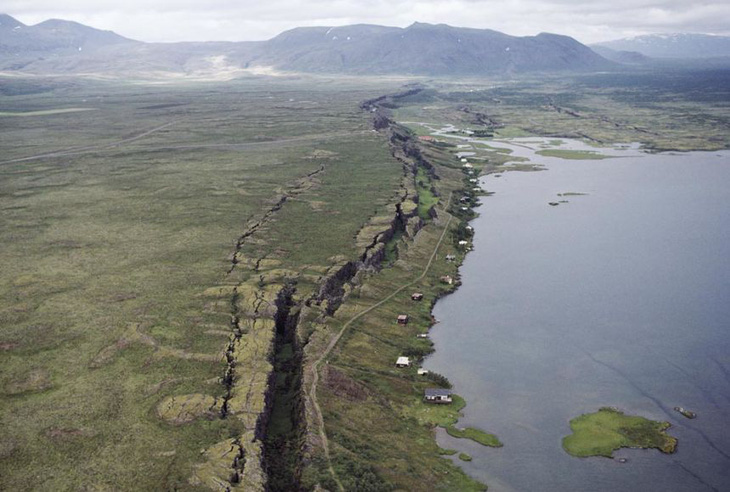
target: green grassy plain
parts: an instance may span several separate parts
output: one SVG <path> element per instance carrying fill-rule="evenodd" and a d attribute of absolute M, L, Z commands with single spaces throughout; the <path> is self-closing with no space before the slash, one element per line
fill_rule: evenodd
<path fill-rule="evenodd" d="M 610 408 L 602 408 L 597 412 L 583 415 L 569 421 L 573 433 L 563 439 L 563 449 L 573 456 L 580 457 L 600 456 L 612 457 L 613 451 L 623 448 L 655 448 L 664 453 L 673 453 L 676 448 L 677 440 L 665 432 L 671 425 L 667 422 L 655 422 L 639 416 L 629 416 L 617 410 Z"/>
<path fill-rule="evenodd" d="M 215 405 L 208 410 L 197 402 L 223 401 L 224 352 L 231 336 L 231 288 L 268 274 L 274 287 L 282 276 L 296 277 L 298 296 L 307 297 L 336 255 L 352 257 L 360 253 L 352 238 L 373 215 L 382 214 L 399 190 L 402 167 L 390 157 L 386 141 L 373 134 L 357 103 L 391 89 L 384 86 L 315 85 L 305 82 L 244 81 L 223 85 L 158 87 L 80 82 L 38 94 L 0 97 L 1 111 L 43 111 L 60 106 L 78 106 L 83 98 L 97 110 L 0 121 L 0 205 L 4 219 L 0 228 L 0 343 L 3 353 L 0 381 L 2 426 L 0 489 L 13 490 L 123 489 L 128 490 L 199 489 L 205 485 L 189 481 L 196 465 L 206 461 L 200 451 L 241 434 L 245 421 L 218 418 Z M 238 237 L 284 194 L 292 196 L 241 248 L 239 268 L 227 275 Z M 160 414 L 162 402 L 177 401 Z"/>

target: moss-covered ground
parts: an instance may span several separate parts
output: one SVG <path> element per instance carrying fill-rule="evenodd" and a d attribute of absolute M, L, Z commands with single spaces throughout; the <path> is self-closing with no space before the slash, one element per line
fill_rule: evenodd
<path fill-rule="evenodd" d="M 47 82 L 47 92 L 0 97 L 0 112 L 34 112 L 34 117 L 0 119 L 0 206 L 3 216 L 0 231 L 0 337 L 2 357 L 0 376 L 1 461 L 0 490 L 67 490 L 80 489 L 161 490 L 205 488 L 205 483 L 190 481 L 194 471 L 204 479 L 215 475 L 214 466 L 197 468 L 213 455 L 224 456 L 223 477 L 230 476 L 233 457 L 226 453 L 251 419 L 218 418 L 226 390 L 222 382 L 226 363 L 223 355 L 232 335 L 231 312 L 234 286 L 240 286 L 239 301 L 242 310 L 265 283 L 273 289 L 287 277 L 297 277 L 297 292 L 305 297 L 340 254 L 352 258 L 360 251 L 352 238 L 372 216 L 384 213 L 399 190 L 403 167 L 390 156 L 387 143 L 371 132 L 370 123 L 357 106 L 360 101 L 391 90 L 390 86 L 316 85 L 307 82 L 250 80 L 218 85 L 148 86 L 83 82 Z M 244 408 L 262 409 L 267 379 L 266 366 L 246 358 L 239 375 L 256 384 L 256 392 L 242 394 Z M 238 238 L 284 194 L 293 196 L 240 248 L 238 267 L 228 274 Z M 244 335 L 242 348 L 272 334 L 273 321 Z M 260 340 L 262 351 L 248 351 L 267 362 L 267 340 Z M 96 109 L 83 112 L 56 111 L 83 106 Z"/>

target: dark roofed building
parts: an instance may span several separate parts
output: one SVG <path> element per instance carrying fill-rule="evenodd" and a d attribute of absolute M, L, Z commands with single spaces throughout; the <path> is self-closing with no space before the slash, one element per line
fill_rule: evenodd
<path fill-rule="evenodd" d="M 424 390 L 424 401 L 431 403 L 452 403 L 452 390 L 448 389 L 430 388 Z"/>

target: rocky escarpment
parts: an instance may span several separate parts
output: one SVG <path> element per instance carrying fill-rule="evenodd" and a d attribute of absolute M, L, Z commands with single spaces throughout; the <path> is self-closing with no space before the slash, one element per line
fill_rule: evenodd
<path fill-rule="evenodd" d="M 418 94 L 420 88 L 413 88 L 400 95 L 379 98 L 362 104 L 373 116 L 373 125 L 390 142 L 391 154 L 402 166 L 403 171 L 400 186 L 390 205 L 363 225 L 355 238 L 358 254 L 355 258 L 332 257 L 332 264 L 312 288 L 310 283 L 303 291 L 298 291 L 300 272 L 275 268 L 275 260 L 264 257 L 253 258 L 245 256 L 249 242 L 254 241 L 290 200 L 311 189 L 322 167 L 285 188 L 259 217 L 250 220 L 245 230 L 237 240 L 228 272 L 232 284 L 212 289 L 219 299 L 227 298 L 231 322 L 230 333 L 224 356 L 225 364 L 221 380 L 224 395 L 212 401 L 208 397 L 195 401 L 208 419 L 211 412 L 219 411 L 218 418 L 235 420 L 238 435 L 212 446 L 203 452 L 203 462 L 196 466 L 191 483 L 219 490 L 297 490 L 302 487 L 300 478 L 311 452 L 318 444 L 310 431 L 308 401 L 303 390 L 307 383 L 303 368 L 316 348 L 310 347 L 311 335 L 334 315 L 348 296 L 360 283 L 363 275 L 377 271 L 388 261 L 394 261 L 399 247 L 416 234 L 424 223 L 418 212 L 417 174 L 423 171 L 434 177 L 433 169 L 421 155 L 408 132 L 389 117 L 387 107 L 400 98 Z"/>
<path fill-rule="evenodd" d="M 423 89 L 416 87 L 399 94 L 371 99 L 361 103 L 361 109 L 370 113 L 372 125 L 389 143 L 392 157 L 402 165 L 403 173 L 399 189 L 393 201 L 381 215 L 374 216 L 361 228 L 356 237 L 356 244 L 361 253 L 357 259 L 340 258 L 326 274 L 320 285 L 319 292 L 305 303 L 298 333 L 304 345 L 304 365 L 307 369 L 304 373 L 303 388 L 312 388 L 315 371 L 309 370 L 322 354 L 330 340 L 327 325 L 350 294 L 360 286 L 363 276 L 376 271 L 383 267 L 387 260 L 395 261 L 398 255 L 398 247 L 407 247 L 408 239 L 412 239 L 425 224 L 418 211 L 419 199 L 416 182 L 420 173 L 424 172 L 431 179 L 438 179 L 434 168 L 422 155 L 411 133 L 392 119 L 388 109 L 396 106 L 398 100 L 419 94 Z M 311 462 L 320 451 L 326 448 L 318 429 L 321 415 L 312 399 L 311 392 L 305 395 L 304 402 L 307 430 L 302 449 L 304 464 Z"/>
<path fill-rule="evenodd" d="M 390 141 L 391 155 L 403 165 L 403 175 L 399 191 L 393 203 L 389 206 L 384 214 L 372 217 L 361 229 L 356 236 L 356 244 L 361 253 L 357 260 L 345 260 L 333 266 L 327 273 L 318 293 L 310 302 L 323 306 L 327 315 L 332 316 L 356 282 L 356 277 L 360 272 L 378 270 L 382 265 L 386 257 L 388 244 L 398 236 L 413 237 L 423 224 L 417 210 L 418 198 L 415 181 L 419 166 L 424 168 L 429 174 L 433 174 L 433 167 L 421 156 L 420 152 L 407 135 L 407 131 L 392 120 L 386 108 L 394 105 L 393 101 L 417 94 L 424 89 L 417 87 L 392 96 L 382 96 L 362 102 L 360 108 L 372 114 L 372 126 Z"/>
<path fill-rule="evenodd" d="M 285 344 L 281 343 L 282 337 L 291 339 L 297 323 L 300 300 L 296 298 L 296 286 L 300 273 L 276 267 L 280 262 L 264 257 L 248 257 L 244 252 L 245 247 L 269 224 L 288 201 L 310 190 L 318 184 L 317 177 L 326 169 L 322 166 L 285 187 L 264 212 L 249 220 L 246 228 L 236 241 L 227 274 L 228 284 L 208 289 L 204 295 L 215 298 L 218 304 L 226 298 L 230 317 L 230 336 L 223 355 L 224 367 L 220 380 L 224 392 L 200 416 L 211 417 L 211 412 L 217 412 L 217 418 L 233 420 L 232 429 L 238 429 L 236 436 L 218 443 L 203 451 L 202 461 L 194 467 L 191 484 L 218 490 L 267 490 L 269 480 L 265 444 L 277 390 L 277 360 Z M 210 398 L 198 398 L 197 408 L 208 403 Z M 187 402 L 184 395 L 177 400 Z"/>

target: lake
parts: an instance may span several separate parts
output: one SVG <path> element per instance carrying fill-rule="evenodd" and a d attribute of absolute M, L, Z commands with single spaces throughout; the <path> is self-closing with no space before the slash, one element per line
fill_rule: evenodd
<path fill-rule="evenodd" d="M 439 323 L 430 331 L 436 350 L 424 366 L 447 376 L 468 403 L 458 426 L 475 426 L 496 434 L 506 445 L 497 450 L 439 433 L 440 446 L 468 452 L 474 461 L 460 464 L 469 474 L 487 483 L 492 491 L 563 491 L 730 490 L 730 151 L 647 155 L 633 146 L 608 152 L 619 157 L 600 160 L 569 160 L 535 155 L 535 139 L 518 139 L 497 144 L 546 167 L 539 172 L 508 172 L 481 178 L 482 187 L 496 194 L 481 199 L 480 216 L 470 224 L 475 228 L 474 248 L 461 267 L 461 288 L 438 302 L 433 312 Z M 560 440 L 570 433 L 569 419 L 611 405 L 626 412 L 672 423 L 669 433 L 680 440 L 676 454 L 665 455 L 656 450 L 619 450 L 614 456 L 629 459 L 626 463 L 604 458 L 575 459 L 563 451 Z M 673 410 L 678 405 L 696 412 L 699 418 L 690 421 Z M 567 192 L 587 193 L 579 196 L 557 196 Z M 553 207 L 547 203 L 568 200 Z"/>

